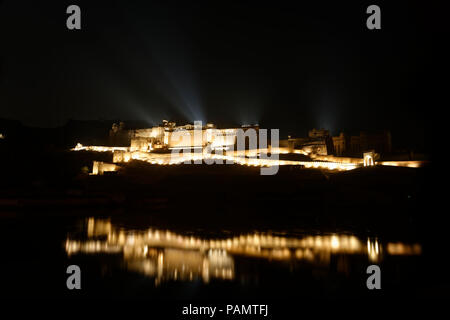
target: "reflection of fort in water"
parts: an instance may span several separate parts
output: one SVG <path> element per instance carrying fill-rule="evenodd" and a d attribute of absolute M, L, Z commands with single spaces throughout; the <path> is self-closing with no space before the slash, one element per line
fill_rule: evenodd
<path fill-rule="evenodd" d="M 156 285 L 167 280 L 190 281 L 200 278 L 206 283 L 213 279 L 233 280 L 235 276 L 235 269 L 234 256 L 264 259 L 270 261 L 302 261 L 314 265 L 329 266 L 332 255 L 359 255 L 371 262 L 379 262 L 387 255 L 421 255 L 421 246 L 417 244 L 409 245 L 401 243 L 390 243 L 382 244 L 376 239 L 367 239 L 363 241 L 353 235 L 345 234 L 319 235 L 310 235 L 298 238 L 256 233 L 223 239 L 203 239 L 191 236 L 185 236 L 164 230 L 148 229 L 144 231 L 126 230 L 115 227 L 109 220 L 89 218 L 86 225 L 87 240 L 76 240 L 68 237 L 65 244 L 66 253 L 70 256 L 76 254 L 96 254 L 100 253 L 123 254 L 123 259 L 128 270 L 142 273 L 150 277 L 154 277 Z"/>

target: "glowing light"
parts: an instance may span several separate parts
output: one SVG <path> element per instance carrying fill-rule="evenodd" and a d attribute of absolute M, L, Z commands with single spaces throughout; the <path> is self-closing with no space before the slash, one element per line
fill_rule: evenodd
<path fill-rule="evenodd" d="M 112 172 L 117 171 L 119 167 L 117 165 L 113 164 L 96 161 L 94 161 L 93 164 L 93 170 L 91 174 L 92 175 L 103 175 L 105 171 L 106 172 Z"/>
<path fill-rule="evenodd" d="M 376 262 L 380 259 L 380 255 L 381 253 L 379 250 L 379 244 L 377 239 L 376 239 L 372 241 L 368 238 L 367 243 L 367 253 L 370 261 L 375 262 Z"/>
<path fill-rule="evenodd" d="M 339 240 L 337 236 L 332 236 L 331 239 L 331 248 L 336 249 L 340 248 L 339 247 Z"/>
<path fill-rule="evenodd" d="M 422 251 L 421 245 L 417 244 L 409 245 L 401 243 L 388 243 L 387 246 L 387 252 L 392 255 L 420 255 Z"/>
<path fill-rule="evenodd" d="M 311 235 L 300 238 L 281 236 L 259 233 L 240 235 L 225 239 L 203 239 L 174 233 L 168 230 L 149 229 L 140 231 L 118 229 L 113 226 L 109 220 L 89 218 L 86 224 L 88 238 L 84 240 L 78 240 L 67 238 L 65 245 L 66 254 L 70 256 L 79 253 L 91 254 L 100 253 L 122 253 L 127 268 L 155 278 L 155 285 L 167 280 L 191 281 L 200 277 L 205 283 L 214 278 L 229 280 L 235 276 L 233 255 L 237 255 L 262 258 L 272 260 L 304 260 L 308 262 L 322 263 L 330 260 L 330 254 L 360 254 L 367 253 L 368 259 L 373 262 L 381 260 L 383 252 L 383 245 L 377 240 L 367 239 L 367 249 L 356 236 L 343 234 L 323 235 Z M 422 253 L 420 244 L 388 243 L 384 254 L 399 255 L 418 255 Z"/>
<path fill-rule="evenodd" d="M 84 146 L 80 143 L 76 143 L 78 144 L 73 148 L 72 147 L 71 151 L 86 151 L 105 152 L 124 151 L 128 151 L 129 148 L 127 147 L 117 147 L 97 146 Z"/>
<path fill-rule="evenodd" d="M 383 161 L 381 162 L 377 162 L 378 165 L 388 166 L 403 167 L 417 168 L 422 167 L 428 163 L 427 161 Z"/>

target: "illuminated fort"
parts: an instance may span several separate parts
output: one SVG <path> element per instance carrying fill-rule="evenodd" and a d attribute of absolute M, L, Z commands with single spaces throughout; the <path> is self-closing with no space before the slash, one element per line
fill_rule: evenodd
<path fill-rule="evenodd" d="M 310 131 L 307 138 L 289 138 L 285 140 L 279 140 L 277 131 L 275 136 L 268 130 L 260 129 L 259 125 L 247 125 L 236 128 L 217 128 L 214 124 L 208 123 L 204 125 L 200 122 L 178 126 L 173 122 L 163 120 L 163 124 L 151 128 L 127 130 L 123 130 L 124 124 L 114 124 L 110 132 L 110 139 L 112 146 L 85 146 L 79 143 L 71 150 L 78 151 L 113 152 L 113 163 L 94 162 L 92 174 L 101 174 L 119 169 L 121 163 L 125 163 L 131 160 L 139 160 L 158 165 L 169 165 L 185 163 L 234 164 L 262 167 L 270 167 L 288 165 L 331 170 L 350 170 L 364 166 L 384 165 L 414 167 L 420 167 L 423 163 L 419 161 L 378 161 L 380 151 L 390 150 L 390 133 L 374 136 L 363 135 L 348 137 L 342 133 L 337 137 L 331 137 L 329 131 L 323 129 Z M 288 160 L 279 155 L 292 154 L 302 155 L 297 158 Z M 342 156 L 347 150 L 351 150 L 359 156 Z"/>

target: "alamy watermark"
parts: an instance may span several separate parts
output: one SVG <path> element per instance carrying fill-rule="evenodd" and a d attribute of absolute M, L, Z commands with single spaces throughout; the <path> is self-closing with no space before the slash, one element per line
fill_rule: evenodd
<path fill-rule="evenodd" d="M 279 129 L 270 129 L 270 142 L 269 142 L 267 129 L 245 128 L 227 129 L 203 128 L 201 121 L 194 121 L 194 130 L 187 130 L 183 128 L 176 129 L 171 133 L 170 140 L 181 147 L 173 147 L 171 153 L 171 161 L 175 161 L 178 159 L 184 159 L 185 164 L 232 164 L 238 162 L 261 167 L 261 175 L 274 175 L 278 172 L 279 162 Z"/>
<path fill-rule="evenodd" d="M 79 266 L 77 265 L 71 265 L 67 267 L 66 273 L 71 275 L 67 278 L 66 283 L 66 285 L 69 290 L 77 289 L 81 289 L 81 270 Z"/>
<path fill-rule="evenodd" d="M 381 289 L 381 270 L 379 266 L 377 265 L 371 265 L 367 267 L 366 273 L 371 275 L 367 278 L 366 284 L 368 289 L 370 290 L 377 289 Z"/>

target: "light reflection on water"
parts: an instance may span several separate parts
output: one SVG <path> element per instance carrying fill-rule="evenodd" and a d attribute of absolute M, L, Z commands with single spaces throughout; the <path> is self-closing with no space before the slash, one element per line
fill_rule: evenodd
<path fill-rule="evenodd" d="M 109 219 L 88 218 L 85 227 L 86 237 L 80 240 L 68 235 L 65 244 L 65 250 L 68 256 L 79 254 L 119 254 L 123 256 L 124 264 L 128 270 L 140 273 L 155 279 L 155 286 L 167 281 L 191 281 L 199 279 L 206 283 L 213 279 L 230 280 L 235 279 L 235 257 L 245 257 L 251 259 L 262 259 L 269 262 L 284 261 L 301 261 L 316 266 L 329 266 L 332 255 L 349 256 L 359 256 L 372 263 L 380 262 L 389 255 L 420 255 L 422 250 L 420 244 L 390 243 L 383 243 L 375 238 L 362 239 L 350 234 L 307 235 L 300 237 L 281 236 L 268 233 L 256 233 L 236 236 L 228 238 L 209 239 L 182 235 L 170 231 L 150 228 L 146 230 L 134 230 L 120 228 L 112 224 Z"/>

